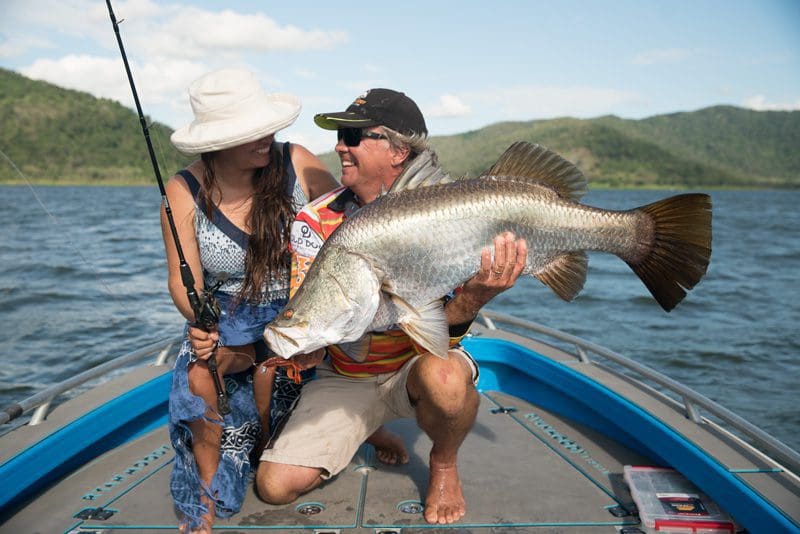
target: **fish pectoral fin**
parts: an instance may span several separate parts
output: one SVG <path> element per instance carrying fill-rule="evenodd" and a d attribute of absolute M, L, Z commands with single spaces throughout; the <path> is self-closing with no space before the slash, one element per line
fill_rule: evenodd
<path fill-rule="evenodd" d="M 450 342 L 449 330 L 442 300 L 437 300 L 428 304 L 414 313 L 407 315 L 398 323 L 401 329 L 405 332 L 420 346 L 429 352 L 446 360 Z"/>
<path fill-rule="evenodd" d="M 562 254 L 555 258 L 543 269 L 533 274 L 536 278 L 549 287 L 560 297 L 566 301 L 571 301 L 579 294 L 583 287 L 586 279 L 588 267 L 588 256 L 583 252 L 571 252 Z"/>
<path fill-rule="evenodd" d="M 416 317 L 419 317 L 419 313 L 416 308 L 409 303 L 402 297 L 396 293 L 394 287 L 389 284 L 385 283 L 381 287 L 381 291 L 388 297 L 394 306 L 400 310 L 400 315 L 401 319 L 408 315 Z"/>
<path fill-rule="evenodd" d="M 365 361 L 368 354 L 369 354 L 371 335 L 367 334 L 352 342 L 339 343 L 338 346 L 348 357 L 357 362 L 361 362 Z"/>

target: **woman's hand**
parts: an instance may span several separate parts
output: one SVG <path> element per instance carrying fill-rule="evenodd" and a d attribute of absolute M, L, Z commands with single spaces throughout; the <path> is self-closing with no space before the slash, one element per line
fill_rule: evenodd
<path fill-rule="evenodd" d="M 216 348 L 219 341 L 219 335 L 216 330 L 209 332 L 195 326 L 190 326 L 188 332 L 188 337 L 192 346 L 192 349 L 196 357 L 201 360 L 207 360 Z"/>

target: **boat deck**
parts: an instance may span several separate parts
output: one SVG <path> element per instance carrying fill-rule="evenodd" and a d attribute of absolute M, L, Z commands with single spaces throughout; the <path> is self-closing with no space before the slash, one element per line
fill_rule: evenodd
<path fill-rule="evenodd" d="M 423 532 L 493 532 L 638 533 L 641 526 L 623 475 L 625 465 L 671 466 L 702 481 L 705 492 L 729 503 L 727 512 L 744 523 L 750 532 L 800 532 L 800 477 L 710 420 L 698 423 L 689 418 L 683 405 L 639 381 L 592 361 L 581 361 L 553 345 L 505 331 L 474 328 L 475 336 L 464 342 L 481 364 L 481 403 L 476 423 L 459 451 L 459 467 L 467 505 L 466 517 L 446 527 L 427 525 L 420 508 L 427 490 L 429 441 L 412 420 L 397 420 L 388 427 L 400 434 L 412 457 L 408 465 L 388 466 L 376 461 L 372 447 L 364 445 L 341 474 L 289 506 L 272 506 L 261 502 L 250 488 L 241 511 L 230 519 L 217 519 L 215 532 L 312 532 L 322 534 L 365 532 L 376 534 Z M 140 366 L 58 405 L 40 425 L 25 425 L 0 437 L 0 466 L 7 477 L 0 489 L 0 502 L 13 503 L 0 509 L 0 532 L 46 533 L 175 531 L 178 521 L 168 489 L 174 456 L 166 431 L 166 402 L 171 374 L 168 365 Z M 19 497 L 15 486 L 35 488 L 33 501 Z M 762 501 L 777 509 L 765 517 Z M 81 442 L 102 442 L 84 450 Z M 99 448 L 110 451 L 96 456 Z"/>
<path fill-rule="evenodd" d="M 619 532 L 620 527 L 639 523 L 635 516 L 616 517 L 611 511 L 630 509 L 630 496 L 622 477 L 623 464 L 648 464 L 647 460 L 594 432 L 514 397 L 501 393 L 483 392 L 477 423 L 461 448 L 459 464 L 468 510 L 463 520 L 442 530 L 582 532 Z M 412 420 L 397 420 L 390 428 L 401 434 L 412 456 L 408 465 L 388 466 L 376 461 L 372 447 L 363 445 L 344 473 L 290 505 L 272 506 L 261 502 L 250 489 L 241 512 L 229 519 L 216 522 L 215 531 L 279 530 L 283 532 L 431 532 L 418 508 L 427 488 L 427 457 L 431 443 Z M 124 530 L 141 532 L 174 528 L 177 523 L 168 488 L 174 455 L 163 426 L 88 465 L 21 511 L 2 527 L 4 532 L 72 532 Z"/>

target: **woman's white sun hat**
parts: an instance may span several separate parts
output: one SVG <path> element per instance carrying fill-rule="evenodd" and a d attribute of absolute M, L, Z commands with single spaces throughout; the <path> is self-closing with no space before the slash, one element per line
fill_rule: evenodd
<path fill-rule="evenodd" d="M 260 139 L 289 126 L 295 121 L 301 110 L 300 100 L 296 96 L 283 93 L 267 94 L 254 74 L 248 70 L 228 68 L 210 72 L 192 83 L 188 91 L 195 118 L 191 123 L 173 132 L 171 142 L 180 151 L 186 154 L 197 154 L 225 149 Z"/>

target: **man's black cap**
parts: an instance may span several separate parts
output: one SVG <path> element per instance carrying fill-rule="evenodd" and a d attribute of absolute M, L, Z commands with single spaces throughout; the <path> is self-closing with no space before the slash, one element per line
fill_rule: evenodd
<path fill-rule="evenodd" d="M 427 130 L 423 116 L 415 102 L 401 92 L 383 88 L 374 88 L 361 95 L 343 112 L 322 113 L 315 115 L 314 120 L 317 125 L 324 129 L 335 130 L 342 128 L 361 128 L 382 125 L 400 133 L 406 135 L 420 134 L 427 135 Z"/>

